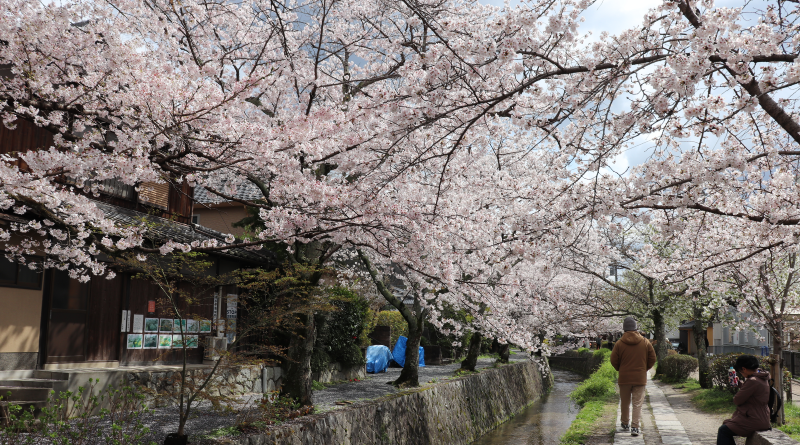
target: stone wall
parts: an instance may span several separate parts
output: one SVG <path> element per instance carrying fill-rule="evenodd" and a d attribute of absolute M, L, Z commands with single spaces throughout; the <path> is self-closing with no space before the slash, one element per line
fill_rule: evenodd
<path fill-rule="evenodd" d="M 750 436 L 746 440 L 746 445 L 797 445 L 799 442 L 793 439 L 783 432 L 774 428 L 773 430 L 757 432 Z"/>
<path fill-rule="evenodd" d="M 334 362 L 329 364 L 328 369 L 324 371 L 312 373 L 312 379 L 321 383 L 328 383 L 338 381 L 357 379 L 366 379 L 366 369 L 365 365 L 350 367 L 343 366 L 339 363 Z"/>
<path fill-rule="evenodd" d="M 569 351 L 564 354 L 557 356 L 548 357 L 549 365 L 554 368 L 563 369 L 575 372 L 585 376 L 592 374 L 602 363 L 603 358 L 594 356 L 592 351 L 584 351 L 580 354 L 575 351 Z"/>
<path fill-rule="evenodd" d="M 263 434 L 240 438 L 235 442 L 241 445 L 290 445 L 335 444 L 365 445 L 386 444 L 401 445 L 468 444 L 490 431 L 537 400 L 551 383 L 550 373 L 546 370 L 544 380 L 538 363 L 527 362 L 509 365 L 418 389 L 405 391 L 379 399 L 321 414 L 307 416 L 279 426 Z"/>

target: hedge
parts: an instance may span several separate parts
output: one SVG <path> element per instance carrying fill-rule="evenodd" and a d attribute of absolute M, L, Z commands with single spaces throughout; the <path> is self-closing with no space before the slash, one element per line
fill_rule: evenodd
<path fill-rule="evenodd" d="M 668 355 L 661 360 L 659 364 L 659 373 L 663 375 L 663 380 L 669 382 L 683 382 L 687 380 L 691 372 L 692 372 L 698 369 L 698 361 L 696 358 L 686 355 L 674 354 L 676 355 Z"/>

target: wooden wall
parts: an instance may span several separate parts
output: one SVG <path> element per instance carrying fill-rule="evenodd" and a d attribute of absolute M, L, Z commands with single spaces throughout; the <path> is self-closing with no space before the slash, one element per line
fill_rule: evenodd
<path fill-rule="evenodd" d="M 159 287 L 153 283 L 144 280 L 130 279 L 127 300 L 125 307 L 133 313 L 143 315 L 147 318 L 171 318 L 175 316 L 174 311 Z M 182 363 L 182 349 L 126 349 L 127 332 L 121 337 L 122 357 L 119 365 L 137 365 Z M 188 305 L 183 302 L 178 306 L 185 318 L 204 319 L 211 320 L 213 315 L 213 293 L 207 292 L 199 297 L 199 303 Z M 196 349 L 187 349 L 188 363 L 202 363 L 203 359 L 202 339 L 205 336 L 201 335 L 201 346 Z M 156 301 L 156 312 L 148 313 L 148 301 Z M 121 322 L 121 312 L 119 317 Z"/>
<path fill-rule="evenodd" d="M 87 341 L 86 356 L 87 361 L 114 361 L 119 360 L 119 336 L 121 324 L 121 303 L 123 295 L 123 286 L 124 282 L 123 275 L 119 274 L 114 279 L 110 280 L 100 277 L 94 277 L 90 283 L 90 295 L 88 307 L 88 318 L 86 328 L 86 337 Z"/>

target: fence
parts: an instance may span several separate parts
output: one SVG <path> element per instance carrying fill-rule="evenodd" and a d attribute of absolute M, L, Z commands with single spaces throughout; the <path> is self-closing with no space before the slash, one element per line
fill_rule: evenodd
<path fill-rule="evenodd" d="M 757 346 L 735 345 L 724 345 L 720 346 L 707 346 L 707 353 L 709 354 L 718 355 L 732 353 L 742 353 L 760 356 L 766 356 L 770 354 L 770 348 L 767 346 Z"/>
<path fill-rule="evenodd" d="M 800 351 L 783 351 L 782 355 L 784 367 L 791 372 L 792 376 L 796 376 L 799 371 L 800 373 Z"/>

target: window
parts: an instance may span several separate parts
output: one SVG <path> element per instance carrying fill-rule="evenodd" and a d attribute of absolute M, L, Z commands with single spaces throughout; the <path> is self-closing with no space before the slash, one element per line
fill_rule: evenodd
<path fill-rule="evenodd" d="M 0 251 L 0 285 L 5 286 L 11 286 L 35 289 L 40 289 L 42 273 L 31 269 L 28 265 L 10 261 L 6 258 L 4 253 Z"/>
<path fill-rule="evenodd" d="M 192 224 L 198 225 L 200 220 L 199 215 L 193 215 L 191 220 Z"/>

